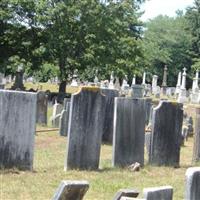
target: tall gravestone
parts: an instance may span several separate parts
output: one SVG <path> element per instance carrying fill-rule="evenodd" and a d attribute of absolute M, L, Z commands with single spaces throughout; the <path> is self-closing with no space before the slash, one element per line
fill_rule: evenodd
<path fill-rule="evenodd" d="M 188 200 L 198 200 L 200 197 L 200 167 L 190 167 L 192 168 L 188 168 L 186 172 L 186 182 L 185 195 L 185 199 Z"/>
<path fill-rule="evenodd" d="M 36 122 L 39 124 L 45 124 L 46 126 L 47 122 L 47 116 L 48 102 L 48 98 L 45 92 L 41 91 L 40 91 L 38 92 L 37 93 L 37 113 Z"/>
<path fill-rule="evenodd" d="M 194 110 L 196 111 L 195 119 L 195 123 L 194 138 L 193 153 L 193 161 L 200 161 L 200 107 L 198 107 Z"/>
<path fill-rule="evenodd" d="M 119 96 L 119 92 L 118 90 L 110 89 L 101 89 L 102 92 L 105 96 L 105 100 L 106 102 L 104 106 L 105 106 L 105 117 L 104 122 L 103 135 L 102 139 L 104 143 L 105 142 L 112 143 L 113 137 L 113 126 L 114 108 L 114 98 Z"/>
<path fill-rule="evenodd" d="M 18 66 L 18 68 L 16 72 L 15 80 L 14 84 L 11 89 L 25 90 L 25 88 L 23 82 L 23 72 L 24 74 L 22 66 Z"/>
<path fill-rule="evenodd" d="M 62 136 L 67 136 L 68 132 L 69 115 L 70 105 L 70 100 L 69 98 L 65 98 L 64 101 L 64 107 L 62 112 L 61 113 L 60 121 L 59 126 L 59 134 Z"/>
<path fill-rule="evenodd" d="M 174 103 L 165 101 L 161 101 L 160 103 L 153 111 L 152 125 L 151 144 L 149 157 L 149 161 L 151 164 L 161 166 L 161 165 L 172 166 L 176 167 L 179 166 L 180 153 L 181 139 L 181 134 L 183 117 L 183 113 L 182 104 Z"/>
<path fill-rule="evenodd" d="M 70 169 L 76 169 L 93 170 L 98 169 L 99 164 L 100 152 L 104 122 L 105 110 L 105 102 L 106 104 L 105 96 L 101 92 L 100 88 L 96 87 L 82 87 L 80 91 L 72 96 L 71 99 L 70 113 L 69 122 L 68 134 L 67 149 L 67 156 L 65 166 L 65 170 Z"/>
<path fill-rule="evenodd" d="M 115 98 L 114 122 L 114 126 L 113 147 L 113 166 L 119 166 L 123 167 L 138 162 L 142 165 L 144 164 L 144 144 L 145 122 L 145 99 L 137 99 L 118 97 L 120 98 Z"/>
<path fill-rule="evenodd" d="M 33 166 L 33 157 L 34 141 L 34 137 L 36 125 L 36 105 L 37 95 L 33 93 L 7 91 L 0 90 L 0 113 L 1 111 L 0 118 L 0 168 L 9 168 L 16 167 L 23 170 L 31 170 Z"/>

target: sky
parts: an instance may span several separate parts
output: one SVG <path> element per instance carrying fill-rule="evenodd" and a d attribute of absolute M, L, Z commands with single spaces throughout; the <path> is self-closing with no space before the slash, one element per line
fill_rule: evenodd
<path fill-rule="evenodd" d="M 161 14 L 163 15 L 167 15 L 171 17 L 175 16 L 177 10 L 185 10 L 188 6 L 192 6 L 194 1 L 195 0 L 146 0 L 146 1 L 142 7 L 142 10 L 145 11 L 145 12 L 141 18 L 144 21 L 148 21 L 146 20 L 151 19 Z"/>

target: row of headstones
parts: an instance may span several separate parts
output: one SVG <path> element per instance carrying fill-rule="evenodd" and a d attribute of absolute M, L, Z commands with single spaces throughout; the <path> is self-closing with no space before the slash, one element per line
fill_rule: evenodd
<path fill-rule="evenodd" d="M 55 193 L 52 199 L 53 200 L 59 200 L 63 199 L 68 200 L 82 200 L 84 196 L 89 188 L 89 183 L 86 181 L 62 181 Z M 200 196 L 200 167 L 192 167 L 187 169 L 186 173 L 185 194 L 185 200 L 199 200 Z M 172 200 L 173 198 L 173 187 L 169 186 L 162 186 L 160 187 L 144 188 L 143 193 L 143 200 Z M 135 198 L 140 194 L 137 190 L 131 189 L 120 189 L 115 195 L 113 199 L 114 200 L 131 200 L 135 199 L 139 200 L 139 198 Z"/>
<path fill-rule="evenodd" d="M 67 156 L 65 169 L 98 169 L 99 163 L 100 151 L 104 125 L 105 107 L 106 103 L 105 98 L 101 93 L 99 88 L 91 88 L 83 87 L 80 92 L 72 96 L 70 109 L 67 146 Z M 145 118 L 146 106 L 147 104 L 145 99 L 140 99 L 117 97 L 115 100 L 113 127 L 113 166 L 127 166 L 136 162 L 139 162 L 142 166 L 144 163 L 144 149 L 145 127 Z M 179 166 L 179 162 L 181 141 L 181 133 L 183 117 L 183 113 L 182 104 L 174 104 L 163 100 L 155 110 L 154 108 L 152 122 L 152 131 L 149 144 L 149 161 L 151 164 L 158 165 Z"/>
<path fill-rule="evenodd" d="M 69 117 L 69 121 L 67 153 L 67 160 L 65 168 L 70 169 L 76 168 L 83 169 L 97 169 L 99 164 L 100 151 L 105 118 L 106 106 L 106 97 L 102 95 L 99 88 L 89 88 L 85 87 L 78 94 L 72 95 Z M 28 169 L 32 169 L 34 144 L 34 139 L 36 120 L 36 109 L 37 95 L 33 93 L 7 91 L 0 90 L 0 108 L 1 112 L 0 125 L 0 163 L 1 167 L 16 167 Z M 146 103 L 144 99 L 136 99 L 119 97 L 115 99 L 114 122 L 113 159 L 113 165 L 124 166 L 137 162 L 143 165 L 144 161 L 144 150 L 145 112 Z M 181 105 L 163 101 L 158 107 L 154 109 L 153 116 L 152 132 L 150 137 L 149 162 L 158 165 L 166 165 L 177 166 L 179 164 L 182 118 L 183 113 Z M 195 144 L 197 155 L 199 151 L 198 135 Z M 197 134 L 200 134 L 198 130 Z"/>

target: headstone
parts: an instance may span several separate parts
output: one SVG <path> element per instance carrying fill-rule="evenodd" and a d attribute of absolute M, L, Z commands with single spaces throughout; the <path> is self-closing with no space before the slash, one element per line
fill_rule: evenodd
<path fill-rule="evenodd" d="M 62 109 L 63 111 L 63 105 L 56 102 L 55 103 L 53 106 L 53 112 L 51 118 L 52 126 L 55 127 L 59 127 L 60 120 Z"/>
<path fill-rule="evenodd" d="M 86 181 L 62 181 L 59 186 L 52 199 L 53 200 L 82 200 L 85 194 L 89 188 L 89 183 Z"/>
<path fill-rule="evenodd" d="M 37 93 L 37 111 L 36 122 L 39 124 L 45 124 L 46 126 L 47 122 L 47 117 L 48 101 L 48 97 L 45 92 L 41 91 L 40 91 L 38 92 Z"/>
<path fill-rule="evenodd" d="M 180 152 L 181 140 L 181 133 L 183 117 L 183 113 L 182 104 L 174 103 L 166 101 L 161 101 L 159 105 L 153 110 L 152 127 L 151 145 L 149 162 L 152 164 L 160 166 L 162 165 L 178 167 L 179 165 Z"/>
<path fill-rule="evenodd" d="M 181 82 L 182 74 L 183 73 L 179 72 L 177 82 L 176 88 L 176 92 L 174 93 L 179 94 L 181 85 Z"/>
<path fill-rule="evenodd" d="M 128 90 L 129 88 L 129 84 L 127 83 L 128 79 L 127 75 L 126 74 L 124 80 L 123 78 L 122 87 L 121 86 L 122 90 Z"/>
<path fill-rule="evenodd" d="M 16 75 L 14 85 L 10 88 L 12 89 L 16 90 L 14 89 L 21 90 L 25 90 L 25 88 L 23 82 L 23 68 L 20 66 L 19 66 L 16 72 Z"/>
<path fill-rule="evenodd" d="M 167 69 L 168 71 L 167 65 L 165 65 L 164 70 L 163 76 L 162 87 L 162 94 L 165 95 L 166 95 L 167 83 Z"/>
<path fill-rule="evenodd" d="M 151 144 L 151 132 L 149 131 L 150 132 L 146 132 L 145 135 L 145 145 L 147 153 L 148 159 L 149 159 L 150 150 Z"/>
<path fill-rule="evenodd" d="M 136 76 L 134 74 L 132 81 L 131 87 L 136 84 Z"/>
<path fill-rule="evenodd" d="M 151 119 L 150 114 L 151 114 L 152 106 L 153 106 L 152 99 L 150 98 L 146 98 L 146 100 L 145 98 L 146 104 L 145 115 L 146 113 L 145 118 L 145 124 L 148 125 Z"/>
<path fill-rule="evenodd" d="M 146 83 L 146 72 L 143 73 L 142 85 L 145 85 Z"/>
<path fill-rule="evenodd" d="M 110 78 L 109 84 L 108 87 L 110 89 L 114 89 L 114 72 L 112 71 Z"/>
<path fill-rule="evenodd" d="M 185 103 L 187 101 L 186 88 L 186 74 L 187 76 L 186 72 L 186 68 L 184 68 L 183 71 L 182 77 L 182 81 L 179 93 L 178 100 L 179 103 Z"/>
<path fill-rule="evenodd" d="M 120 98 L 115 98 L 114 122 L 113 151 L 113 166 L 118 166 L 122 167 L 127 166 L 136 162 L 139 162 L 143 167 L 144 161 L 144 143 L 145 121 L 145 99 L 137 99 L 118 97 Z"/>
<path fill-rule="evenodd" d="M 140 194 L 139 193 L 137 190 L 133 189 L 120 189 L 115 195 L 113 199 L 114 200 L 119 200 L 123 197 L 130 197 L 131 198 L 136 197 Z"/>
<path fill-rule="evenodd" d="M 114 109 L 114 99 L 119 96 L 119 91 L 115 90 L 107 89 L 101 89 L 102 94 L 106 95 L 105 96 L 105 102 L 106 100 L 104 107 L 105 105 L 105 113 L 104 123 L 103 134 L 102 138 L 103 142 L 112 143 L 113 137 L 113 127 Z"/>
<path fill-rule="evenodd" d="M 131 86 L 133 87 L 131 87 L 132 91 L 131 96 L 134 98 L 143 98 L 144 94 L 144 86 L 142 85 L 135 85 L 137 84 Z"/>
<path fill-rule="evenodd" d="M 143 191 L 143 195 L 146 200 L 172 200 L 173 198 L 173 188 L 170 186 L 163 186 L 161 187 L 145 188 Z"/>
<path fill-rule="evenodd" d="M 9 168 L 16 167 L 23 170 L 32 170 L 33 166 L 33 157 L 34 141 L 34 137 L 36 125 L 36 107 L 37 95 L 33 93 L 19 92 L 10 91 L 4 90 L 0 90 L 0 109 L 1 113 L 0 118 L 0 168 Z"/>
<path fill-rule="evenodd" d="M 64 100 L 64 108 L 61 113 L 59 128 L 59 134 L 62 136 L 67 136 L 68 132 L 69 115 L 70 105 L 70 99 L 66 98 Z"/>
<path fill-rule="evenodd" d="M 195 124 L 194 137 L 193 153 L 193 161 L 200 161 L 200 108 L 196 108 Z"/>
<path fill-rule="evenodd" d="M 187 169 L 186 174 L 186 178 L 185 199 L 188 200 L 198 200 L 200 196 L 200 167 L 191 167 Z"/>
<path fill-rule="evenodd" d="M 157 75 L 153 75 L 152 86 L 152 93 L 155 95 L 157 92 L 157 84 L 158 76 Z"/>
<path fill-rule="evenodd" d="M 79 93 L 72 95 L 71 100 L 70 112 L 69 123 L 68 135 L 67 148 L 67 157 L 65 165 L 65 170 L 72 169 L 76 169 L 93 170 L 98 169 L 99 163 L 100 151 L 103 131 L 105 111 L 105 96 L 101 94 L 100 88 L 96 87 L 82 87 Z"/>

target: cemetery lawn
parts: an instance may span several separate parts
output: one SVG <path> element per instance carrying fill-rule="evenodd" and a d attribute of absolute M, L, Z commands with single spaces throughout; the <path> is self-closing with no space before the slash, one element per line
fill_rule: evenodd
<path fill-rule="evenodd" d="M 100 171 L 76 171 L 74 170 L 65 172 L 63 169 L 66 150 L 66 142 L 67 138 L 58 136 L 58 132 L 43 132 L 37 134 L 35 138 L 36 143 L 35 147 L 34 162 L 34 168 L 33 172 L 24 171 L 20 171 L 16 169 L 8 170 L 0 170 L 0 200 L 47 200 L 51 199 L 61 180 L 88 180 L 90 184 L 89 191 L 86 193 L 85 200 L 111 200 L 117 191 L 122 188 L 134 188 L 140 190 L 140 197 L 142 197 L 142 189 L 145 187 L 149 187 L 167 185 L 171 185 L 174 189 L 174 200 L 182 200 L 184 197 L 184 182 L 186 169 L 191 166 L 192 148 L 193 138 L 189 138 L 185 145 L 181 150 L 181 157 L 180 168 L 158 167 L 153 167 L 146 164 L 145 167 L 138 172 L 132 172 L 126 169 L 112 168 L 111 164 L 112 150 L 111 145 L 102 145 L 100 167 Z"/>

